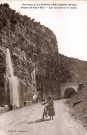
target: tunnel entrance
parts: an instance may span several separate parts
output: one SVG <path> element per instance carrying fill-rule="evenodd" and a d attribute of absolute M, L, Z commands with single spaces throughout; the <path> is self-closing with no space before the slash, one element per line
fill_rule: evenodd
<path fill-rule="evenodd" d="M 71 88 L 67 88 L 66 90 L 65 88 L 64 97 L 65 99 L 69 98 L 75 93 L 75 89 Z"/>

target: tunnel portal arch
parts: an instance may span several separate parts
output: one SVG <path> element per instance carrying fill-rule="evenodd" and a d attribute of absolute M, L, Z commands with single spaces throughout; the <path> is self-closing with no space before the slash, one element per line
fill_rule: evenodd
<path fill-rule="evenodd" d="M 64 93 L 64 97 L 65 99 L 69 98 L 75 93 L 75 89 L 73 88 L 66 88 Z"/>
<path fill-rule="evenodd" d="M 75 90 L 76 93 L 78 91 L 79 85 L 78 83 L 63 83 L 61 84 L 61 98 L 65 98 L 67 96 L 67 94 L 64 94 L 68 92 L 65 92 L 68 89 L 68 90 L 71 90 L 71 92 L 70 93 L 73 93 L 74 91 Z M 72 89 L 74 89 L 73 91 Z M 63 95 L 66 95 L 66 96 Z M 71 88 L 72 88 L 72 89 Z M 68 93 L 69 93 L 69 92 Z"/>

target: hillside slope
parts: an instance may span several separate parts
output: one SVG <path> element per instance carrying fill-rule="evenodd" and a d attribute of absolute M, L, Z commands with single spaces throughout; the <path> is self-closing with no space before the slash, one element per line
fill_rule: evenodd
<path fill-rule="evenodd" d="M 67 81 L 70 82 L 71 82 L 86 83 L 87 81 L 87 61 L 83 61 L 78 59 L 68 57 L 61 54 L 59 54 L 59 63 L 60 67 L 59 65 L 60 69 L 60 80 L 62 76 L 64 76 L 62 80 L 62 82 L 66 81 L 67 83 Z"/>
<path fill-rule="evenodd" d="M 69 106 L 71 110 L 72 107 L 73 111 L 72 113 L 71 113 L 74 118 L 80 120 L 83 124 L 86 129 L 87 129 L 87 85 L 84 85 L 82 89 L 77 92 L 77 94 L 76 94 L 66 101 L 66 102 Z"/>

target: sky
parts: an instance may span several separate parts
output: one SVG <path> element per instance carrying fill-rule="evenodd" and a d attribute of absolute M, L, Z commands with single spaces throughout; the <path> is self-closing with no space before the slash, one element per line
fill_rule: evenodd
<path fill-rule="evenodd" d="M 24 0 L 18 1 L 20 0 L 14 1 L 16 0 L 10 1 L 11 0 L 6 1 L 4 0 L 4 3 L 9 3 L 10 7 L 18 12 L 20 12 L 20 14 L 29 16 L 30 17 L 35 19 L 35 21 L 39 22 L 43 25 L 47 27 L 53 31 L 56 36 L 57 40 L 58 48 L 59 53 L 60 53 L 66 56 L 80 59 L 81 60 L 87 61 L 87 36 L 86 38 L 87 32 L 87 2 L 85 1 L 62 1 L 50 0 L 46 1 L 42 0 L 43 1 L 37 0 L 39 1 L 35 0 L 30 0 L 22 1 Z M 48 5 L 44 6 L 49 8 L 34 9 L 30 9 L 30 4 L 57 4 L 57 9 L 52 8 L 52 9 L 47 6 Z M 26 5 L 23 4 L 28 4 L 27 8 L 25 10 Z M 75 9 L 71 9 L 70 7 L 76 7 Z M 0 3 L 3 3 L 3 0 L 0 0 Z M 66 4 L 66 6 L 63 5 Z M 73 6 L 74 3 L 75 6 Z M 64 7 L 63 8 L 59 8 L 62 7 Z M 67 8 L 64 8 L 65 6 Z M 71 5 L 69 5 L 70 3 Z M 33 7 L 32 5 L 31 7 Z M 51 7 L 53 7 L 52 5 Z M 62 3 L 62 6 L 61 5 Z M 24 8 L 21 8 L 22 7 Z"/>

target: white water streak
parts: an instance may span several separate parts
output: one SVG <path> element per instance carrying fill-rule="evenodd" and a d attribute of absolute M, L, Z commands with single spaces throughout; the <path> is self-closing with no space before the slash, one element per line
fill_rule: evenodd
<path fill-rule="evenodd" d="M 18 78 L 14 76 L 12 63 L 10 54 L 9 49 L 7 49 L 6 54 L 6 77 L 7 79 L 5 80 L 9 80 L 9 84 L 10 98 L 10 104 L 12 104 L 14 106 L 18 106 L 19 108 L 19 95 L 18 90 L 19 82 Z"/>

